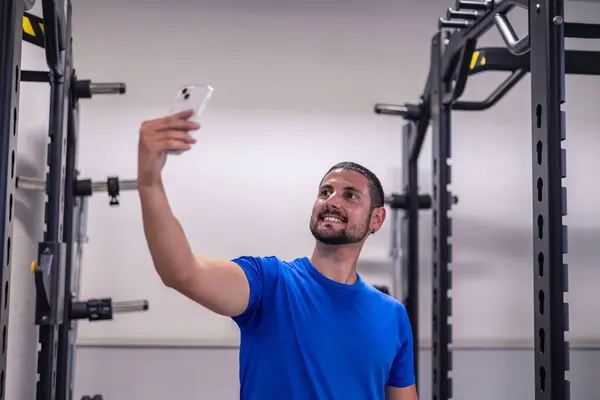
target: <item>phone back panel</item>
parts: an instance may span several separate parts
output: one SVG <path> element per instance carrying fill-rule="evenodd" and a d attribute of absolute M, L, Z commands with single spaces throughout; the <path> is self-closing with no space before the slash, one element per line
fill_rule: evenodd
<path fill-rule="evenodd" d="M 194 110 L 194 114 L 189 120 L 196 120 L 200 117 L 212 95 L 213 91 L 212 87 L 208 85 L 188 85 L 180 90 L 171 108 L 170 113 L 172 115 L 190 109 Z"/>

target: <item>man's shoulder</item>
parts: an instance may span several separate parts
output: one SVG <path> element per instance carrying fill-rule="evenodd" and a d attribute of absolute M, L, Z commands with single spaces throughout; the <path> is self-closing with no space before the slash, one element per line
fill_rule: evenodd
<path fill-rule="evenodd" d="M 396 307 L 404 308 L 404 306 L 401 302 L 391 295 L 364 281 L 365 292 L 366 290 L 372 298 L 377 299 L 378 303 L 383 307 L 390 308 L 398 308 Z"/>
<path fill-rule="evenodd" d="M 295 268 L 304 267 L 304 263 L 307 257 L 300 257 L 289 259 L 285 259 L 279 256 L 273 255 L 267 255 L 265 256 L 253 257 L 258 259 L 262 262 L 269 263 L 280 267 L 284 267 Z"/>
<path fill-rule="evenodd" d="M 242 266 L 249 264 L 251 264 L 262 269 L 275 272 L 276 271 L 305 269 L 305 261 L 306 257 L 300 257 L 293 259 L 287 260 L 275 255 L 266 255 L 264 256 L 242 256 L 232 259 L 232 261 Z"/>
<path fill-rule="evenodd" d="M 400 301 L 394 297 L 380 290 L 369 284 L 365 284 L 366 291 L 373 300 L 374 307 L 383 314 L 392 315 L 403 322 L 407 320 L 407 311 L 405 305 Z"/>

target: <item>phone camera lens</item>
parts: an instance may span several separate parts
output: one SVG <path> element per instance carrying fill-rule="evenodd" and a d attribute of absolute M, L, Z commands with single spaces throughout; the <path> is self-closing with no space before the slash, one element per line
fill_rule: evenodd
<path fill-rule="evenodd" d="M 187 100 L 190 96 L 189 92 L 188 94 L 187 92 L 184 96 L 184 99 Z"/>
<path fill-rule="evenodd" d="M 184 88 L 181 93 L 184 94 L 186 94 L 188 91 L 188 89 L 186 88 Z"/>

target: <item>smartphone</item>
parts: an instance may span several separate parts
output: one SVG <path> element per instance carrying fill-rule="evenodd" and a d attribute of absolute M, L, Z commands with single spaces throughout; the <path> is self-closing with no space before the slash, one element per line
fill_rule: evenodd
<path fill-rule="evenodd" d="M 171 115 L 184 111 L 192 109 L 194 111 L 193 115 L 188 120 L 198 123 L 201 115 L 210 99 L 214 90 L 210 85 L 189 85 L 180 89 L 170 109 L 169 115 Z M 176 155 L 183 153 L 180 151 L 173 151 L 168 153 L 171 154 Z"/>
<path fill-rule="evenodd" d="M 170 115 L 178 113 L 190 109 L 194 110 L 194 114 L 188 119 L 195 122 L 199 122 L 200 117 L 207 105 L 211 97 L 214 90 L 210 85 L 189 85 L 182 88 L 178 93 L 173 104 L 171 105 Z"/>

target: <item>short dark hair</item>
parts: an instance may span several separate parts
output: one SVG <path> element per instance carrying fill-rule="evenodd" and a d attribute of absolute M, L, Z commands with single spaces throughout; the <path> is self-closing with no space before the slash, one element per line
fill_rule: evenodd
<path fill-rule="evenodd" d="M 368 180 L 369 192 L 371 200 L 371 209 L 383 207 L 384 203 L 384 191 L 381 183 L 377 176 L 371 171 L 365 167 L 357 163 L 348 161 L 344 161 L 336 164 L 329 169 L 325 175 L 326 177 L 332 170 L 348 170 L 357 172 L 363 175 Z"/>

